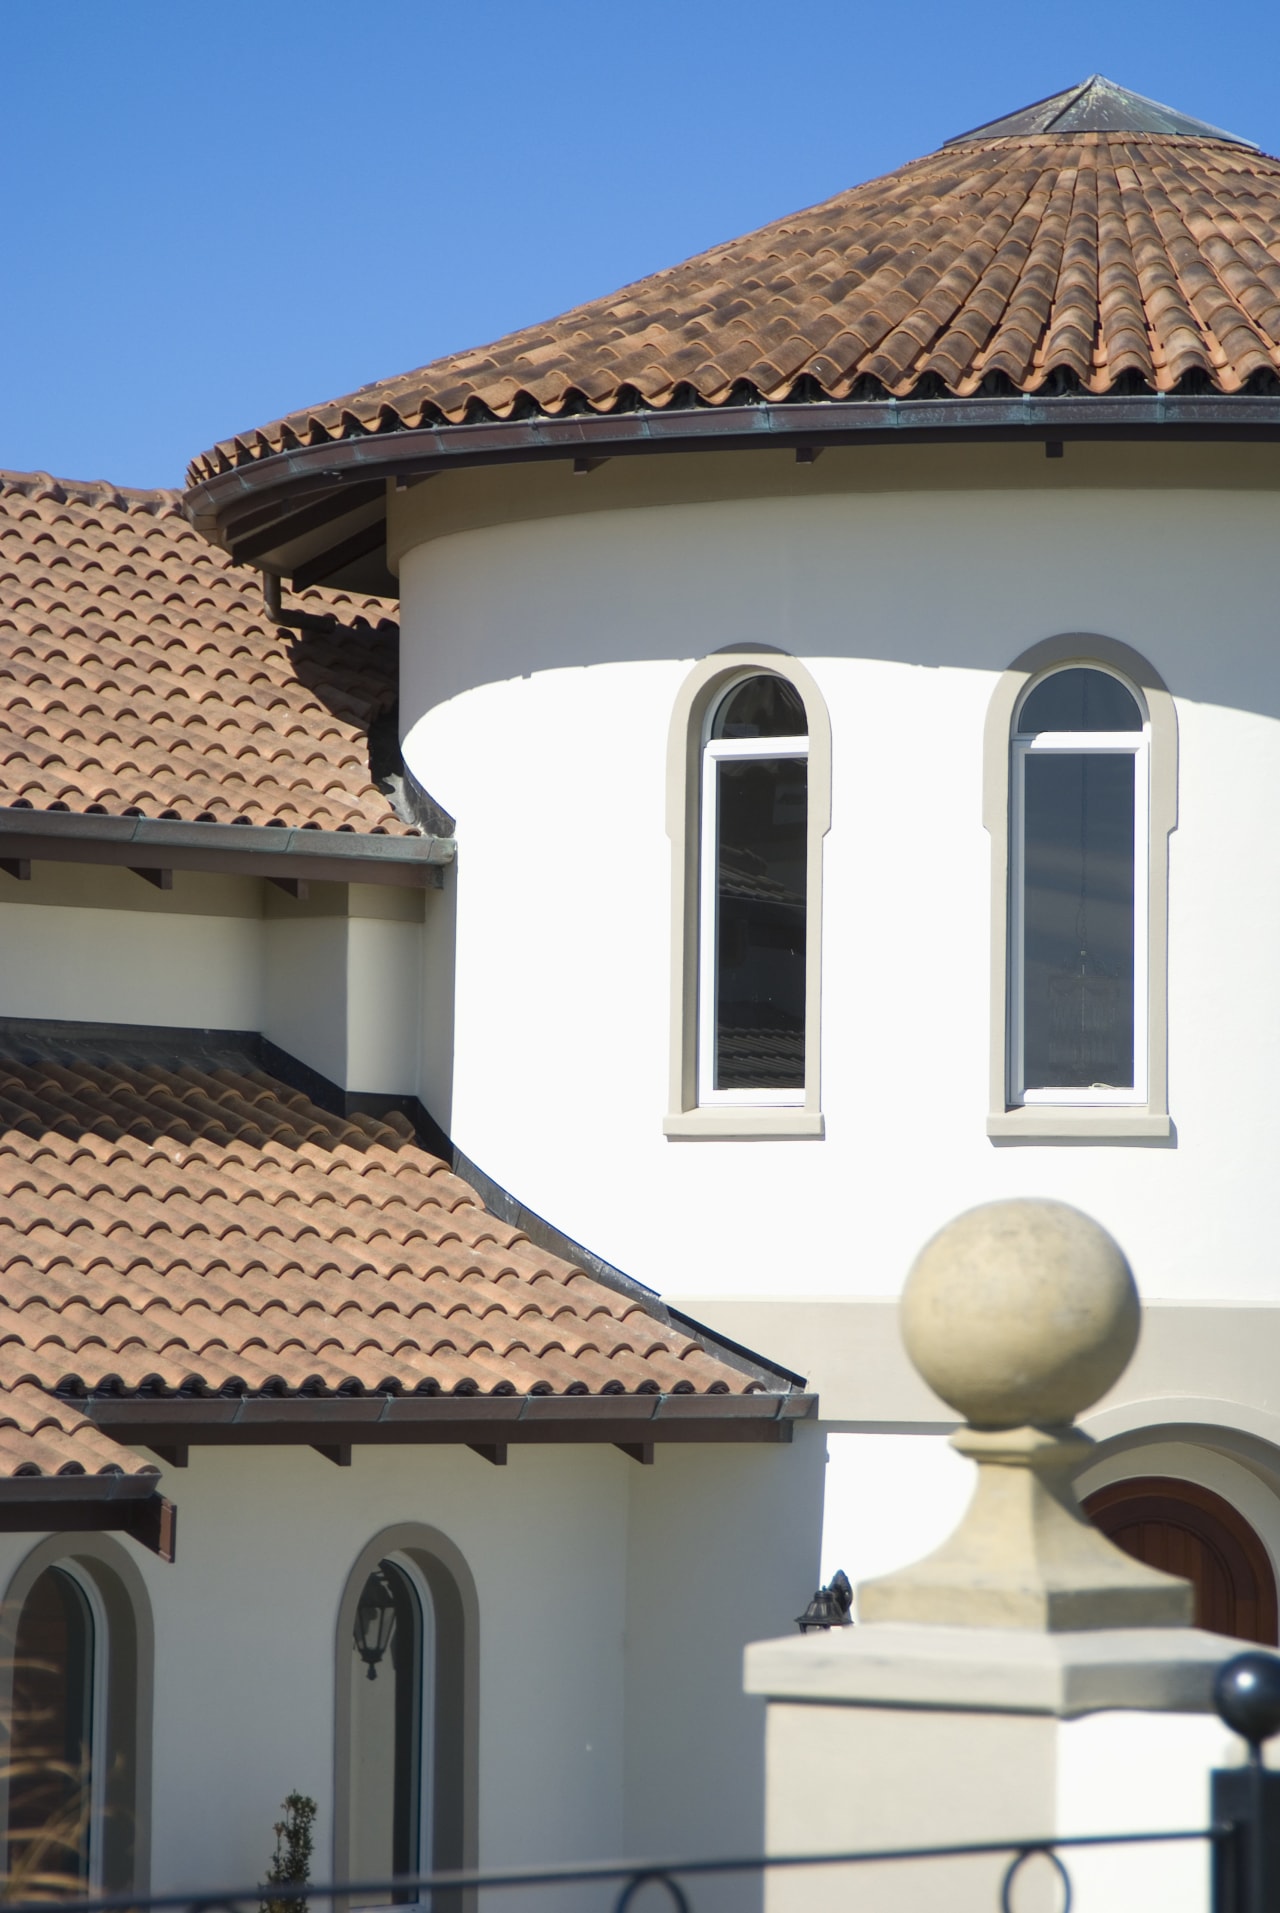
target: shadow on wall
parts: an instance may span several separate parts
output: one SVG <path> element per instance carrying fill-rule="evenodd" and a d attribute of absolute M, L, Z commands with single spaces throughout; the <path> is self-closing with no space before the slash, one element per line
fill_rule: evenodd
<path fill-rule="evenodd" d="M 989 489 L 871 493 L 847 491 L 594 512 L 462 531 L 407 552 L 402 567 L 406 626 L 405 699 L 416 716 L 469 689 L 543 672 L 606 664 L 687 661 L 732 644 L 773 647 L 807 659 L 853 659 L 998 672 L 1036 641 L 1062 631 L 1095 631 L 1120 639 L 1148 657 L 1177 696 L 1280 717 L 1280 663 L 1268 553 L 1275 544 L 1276 495 L 1251 490 L 1109 489 L 1100 468 L 1095 489 L 1021 490 L 1008 470 Z M 429 649 L 418 628 L 429 599 L 432 637 Z"/>

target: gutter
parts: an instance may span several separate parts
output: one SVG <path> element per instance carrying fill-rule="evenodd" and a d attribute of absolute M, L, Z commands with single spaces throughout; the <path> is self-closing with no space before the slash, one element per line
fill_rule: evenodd
<path fill-rule="evenodd" d="M 0 1505 L 14 1505 L 28 1503 L 111 1502 L 144 1500 L 155 1493 L 160 1470 L 152 1468 L 147 1473 L 131 1474 L 115 1471 L 98 1474 L 22 1475 L 0 1477 Z"/>
<path fill-rule="evenodd" d="M 1219 441 L 1280 440 L 1280 399 L 1271 396 L 1221 395 L 1070 396 L 788 402 L 681 408 L 398 429 L 295 448 L 248 461 L 191 486 L 183 501 L 188 517 L 213 543 L 228 541 L 237 506 L 260 506 L 272 492 L 331 484 L 336 492 L 350 478 L 406 479 L 469 466 L 537 460 L 770 447 L 800 450 L 826 445 L 975 440 L 1104 440 L 1187 437 Z"/>
<path fill-rule="evenodd" d="M 505 1448 L 507 1444 L 790 1441 L 794 1423 L 817 1418 L 817 1396 L 799 1393 L 480 1396 L 350 1396 L 76 1397 L 75 1405 L 85 1418 L 122 1443 L 181 1452 L 189 1445 L 241 1445 L 456 1444 Z"/>
<path fill-rule="evenodd" d="M 456 839 L 437 836 L 408 837 L 286 827 L 199 823 L 176 820 L 4 807 L 0 809 L 0 860 L 16 863 L 34 860 L 71 861 L 113 864 L 148 871 L 164 868 L 223 871 L 267 877 L 393 884 L 420 888 L 439 887 L 442 866 L 454 860 Z"/>

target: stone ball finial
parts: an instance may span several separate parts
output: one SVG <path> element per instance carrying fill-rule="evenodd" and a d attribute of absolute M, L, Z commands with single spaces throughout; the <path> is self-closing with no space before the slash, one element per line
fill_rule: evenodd
<path fill-rule="evenodd" d="M 1141 1309 L 1131 1270 L 1117 1243 L 1100 1225 L 1069 1205 L 1045 1199 L 1014 1199 L 982 1205 L 951 1221 L 923 1247 L 907 1278 L 901 1309 L 902 1334 L 911 1361 L 936 1393 L 976 1428 L 1064 1425 L 1100 1398 L 1125 1370 L 1137 1344 Z"/>

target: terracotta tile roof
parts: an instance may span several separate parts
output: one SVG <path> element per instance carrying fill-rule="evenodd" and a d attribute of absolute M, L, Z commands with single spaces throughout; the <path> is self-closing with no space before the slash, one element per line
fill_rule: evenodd
<path fill-rule="evenodd" d="M 35 1384 L 23 1382 L 0 1388 L 0 1477 L 63 1477 L 128 1473 L 137 1476 L 159 1476 L 158 1465 L 123 1447 L 88 1421 L 73 1401 L 57 1398 Z"/>
<path fill-rule="evenodd" d="M 746 1394 L 772 1392 L 753 1372 L 726 1364 L 668 1321 L 654 1297 L 607 1287 L 492 1216 L 471 1187 L 416 1142 L 406 1117 L 334 1116 L 235 1052 L 188 1054 L 68 1045 L 47 1036 L 7 1033 L 0 1042 L 0 1467 L 103 1468 L 125 1453 L 79 1418 L 79 1394 L 483 1395 Z"/>
<path fill-rule="evenodd" d="M 192 463 L 190 483 L 282 450 L 375 432 L 486 419 L 769 401 L 1070 392 L 1280 389 L 1280 162 L 1228 140 L 1132 131 L 970 138 L 559 317 L 228 440 Z"/>
<path fill-rule="evenodd" d="M 263 614 L 260 576 L 207 545 L 182 516 L 178 493 L 56 481 L 43 474 L 0 474 L 0 806 L 401 835 L 418 833 L 399 818 L 370 776 L 367 735 L 371 722 L 396 701 L 397 628 L 384 618 L 385 602 L 317 589 L 301 595 L 300 608 L 336 619 L 330 630 L 296 635 L 276 629 Z"/>

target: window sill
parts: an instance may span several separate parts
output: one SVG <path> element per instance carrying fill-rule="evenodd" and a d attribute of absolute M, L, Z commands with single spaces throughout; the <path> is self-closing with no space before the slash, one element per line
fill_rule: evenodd
<path fill-rule="evenodd" d="M 1103 1141 L 1130 1138 L 1167 1139 L 1173 1135 L 1172 1121 L 1167 1113 L 1157 1113 L 1140 1107 L 1047 1105 L 1041 1104 L 993 1112 L 987 1117 L 986 1132 L 989 1137 L 1042 1141 L 1089 1139 Z"/>
<path fill-rule="evenodd" d="M 792 1107 L 745 1107 L 707 1106 L 665 1116 L 662 1131 L 668 1140 L 706 1140 L 742 1138 L 762 1140 L 776 1140 L 801 1138 L 822 1139 L 826 1133 L 822 1112 Z"/>

